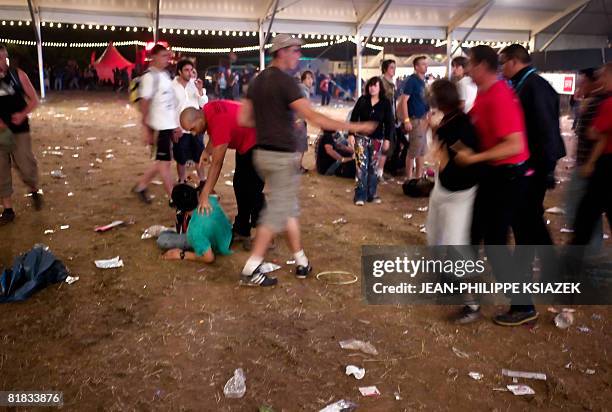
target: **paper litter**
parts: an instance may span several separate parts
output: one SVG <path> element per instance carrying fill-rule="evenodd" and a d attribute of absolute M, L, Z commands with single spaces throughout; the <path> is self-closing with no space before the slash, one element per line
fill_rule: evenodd
<path fill-rule="evenodd" d="M 350 401 L 342 399 L 336 402 L 327 406 L 318 412 L 350 412 L 356 409 L 358 405 Z"/>
<path fill-rule="evenodd" d="M 469 372 L 468 374 L 472 379 L 477 380 L 481 380 L 483 377 L 484 376 L 480 373 L 476 372 Z"/>
<path fill-rule="evenodd" d="M 377 388 L 376 386 L 369 386 L 365 387 L 359 387 L 359 390 L 362 396 L 367 397 L 369 397 L 380 396 L 380 392 Z"/>
<path fill-rule="evenodd" d="M 103 269 L 116 268 L 122 267 L 124 266 L 123 262 L 118 255 L 115 258 L 102 260 L 95 260 L 94 264 L 95 262 L 96 267 Z"/>
<path fill-rule="evenodd" d="M 542 373 L 532 372 L 514 371 L 512 370 L 502 369 L 502 375 L 505 376 L 515 378 L 531 379 L 542 380 L 546 381 L 547 377 L 546 378 L 546 374 Z"/>
<path fill-rule="evenodd" d="M 378 355 L 378 352 L 374 346 L 370 342 L 366 342 L 354 339 L 344 340 L 339 342 L 341 348 L 349 350 L 358 350 L 371 355 Z"/>
<path fill-rule="evenodd" d="M 365 375 L 365 368 L 360 368 L 354 365 L 347 365 L 346 368 L 345 372 L 347 376 L 353 375 L 357 380 L 361 380 Z"/>
<path fill-rule="evenodd" d="M 124 224 L 124 221 L 118 220 L 116 220 L 107 225 L 101 226 L 94 228 L 94 231 L 99 232 L 104 232 L 109 230 L 113 228 L 121 225 Z"/>
<path fill-rule="evenodd" d="M 510 390 L 514 395 L 519 396 L 530 395 L 534 395 L 535 391 L 527 385 L 518 384 L 516 385 L 507 385 L 508 390 Z"/>
<path fill-rule="evenodd" d="M 457 357 L 466 359 L 470 357 L 470 356 L 468 353 L 464 352 L 453 346 L 452 349 L 452 350 L 455 354 Z"/>

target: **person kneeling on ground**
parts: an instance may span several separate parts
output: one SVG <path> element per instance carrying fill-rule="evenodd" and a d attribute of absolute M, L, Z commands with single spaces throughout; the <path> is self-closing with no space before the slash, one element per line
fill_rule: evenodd
<path fill-rule="evenodd" d="M 208 214 L 197 212 L 198 200 L 198 191 L 193 187 L 186 184 L 179 184 L 172 190 L 172 200 L 177 210 L 177 232 L 167 231 L 161 233 L 157 241 L 159 247 L 167 251 L 161 257 L 166 260 L 184 260 L 199 261 L 211 264 L 215 258 L 215 254 L 227 255 L 231 254 L 230 245 L 232 237 L 231 224 L 219 204 L 216 196 L 210 194 L 209 201 L 212 210 Z"/>
<path fill-rule="evenodd" d="M 354 178 L 356 171 L 355 162 L 353 158 L 354 152 L 352 148 L 345 142 L 340 141 L 335 138 L 335 132 L 331 131 L 323 131 L 318 140 L 316 148 L 316 166 L 319 174 L 330 176 L 334 175 L 339 177 Z"/>

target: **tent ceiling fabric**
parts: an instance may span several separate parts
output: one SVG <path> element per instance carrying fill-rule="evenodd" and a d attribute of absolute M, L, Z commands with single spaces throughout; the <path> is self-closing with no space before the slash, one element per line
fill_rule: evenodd
<path fill-rule="evenodd" d="M 161 0 L 160 27 L 175 28 L 222 30 L 258 30 L 258 19 L 265 16 L 270 0 Z M 380 0 L 280 0 L 273 30 L 279 32 L 302 32 L 353 35 L 356 25 Z M 34 0 L 40 9 L 42 20 L 84 24 L 106 24 L 152 27 L 156 0 Z M 447 25 L 454 17 L 483 0 L 393 0 L 375 34 L 382 36 L 406 36 L 410 37 L 445 38 Z M 527 40 L 531 30 L 580 0 L 496 0 L 493 6 L 482 20 L 472 36 L 474 40 Z M 609 35 L 611 30 L 610 17 L 612 10 L 612 0 L 592 0 L 586 11 L 568 27 L 568 34 Z M 22 0 L 0 0 L 0 11 L 5 19 L 30 19 L 26 2 Z M 466 32 L 477 18 L 477 14 L 461 23 L 455 33 L 455 38 Z M 379 13 L 374 13 L 361 30 L 363 34 L 368 34 Z M 564 23 L 563 19 L 546 28 L 544 32 L 553 32 Z"/>

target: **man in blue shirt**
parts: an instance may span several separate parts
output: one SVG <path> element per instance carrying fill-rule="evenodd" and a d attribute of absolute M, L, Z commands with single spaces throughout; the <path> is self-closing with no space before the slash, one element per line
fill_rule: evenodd
<path fill-rule="evenodd" d="M 426 100 L 425 93 L 425 77 L 428 67 L 426 56 L 418 56 L 413 60 L 414 73 L 406 80 L 398 103 L 397 112 L 398 117 L 402 122 L 402 126 L 404 131 L 409 134 L 409 140 L 408 153 L 406 159 L 406 170 L 407 180 L 413 179 L 413 168 L 416 162 L 415 178 L 419 178 L 423 176 L 424 168 L 424 158 L 427 148 L 426 135 L 428 127 L 428 119 L 429 107 Z"/>

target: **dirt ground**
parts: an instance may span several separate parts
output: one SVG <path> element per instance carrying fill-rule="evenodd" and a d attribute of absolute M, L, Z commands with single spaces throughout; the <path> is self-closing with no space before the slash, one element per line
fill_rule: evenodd
<path fill-rule="evenodd" d="M 88 93 L 52 95 L 32 117 L 34 148 L 40 163 L 46 206 L 41 212 L 33 211 L 20 181 L 16 186 L 15 207 L 18 217 L 12 225 L 0 228 L 0 266 L 10 265 L 14 257 L 38 243 L 46 243 L 80 281 L 47 288 L 25 302 L 0 306 L 0 390 L 63 390 L 66 411 L 121 410 L 255 411 L 264 404 L 278 411 L 315 411 L 339 399 L 351 399 L 364 411 L 444 410 L 608 410 L 612 404 L 611 315 L 610 307 L 577 307 L 575 325 L 567 330 L 557 330 L 546 307 L 539 307 L 540 320 L 535 327 L 501 328 L 489 320 L 502 307 L 484 307 L 485 320 L 460 328 L 445 320 L 454 308 L 427 306 L 368 306 L 363 301 L 360 282 L 343 286 L 328 285 L 315 279 L 296 280 L 286 262 L 291 256 L 282 240 L 266 259 L 284 266 L 277 273 L 279 285 L 271 289 L 240 288 L 236 278 L 248 254 L 238 249 L 233 256 L 220 258 L 212 265 L 162 261 L 154 240 L 140 240 L 144 229 L 153 224 L 172 225 L 173 215 L 161 186 L 152 186 L 155 204 L 145 207 L 129 191 L 149 162 L 147 149 L 140 143 L 137 112 L 114 94 Z M 359 275 L 361 244 L 411 245 L 425 243 L 425 235 L 419 231 L 427 214 L 416 210 L 428 201 L 408 199 L 395 181 L 380 186 L 381 205 L 352 206 L 352 181 L 308 173 L 302 180 L 301 196 L 303 240 L 316 272 L 342 269 Z M 521 397 L 497 390 L 512 382 L 501 374 L 501 368 L 547 373 L 548 381 L 522 381 L 535 389 L 536 395 Z M 224 184 L 233 169 L 233 153 L 228 155 L 217 190 L 227 214 L 232 219 L 236 211 L 232 188 Z M 245 369 L 248 390 L 242 399 L 225 399 L 222 388 L 237 367 Z M 378 356 L 343 350 L 337 342 L 350 337 L 371 342 L 378 350 Z M 571 161 L 560 164 L 562 183 L 546 200 L 546 207 L 559 205 Z M 92 261 L 120 255 L 126 267 L 101 271 Z M 557 242 L 567 242 L 568 235 L 560 232 L 564 217 L 550 214 L 550 228 Z M 361 382 L 343 374 L 346 364 L 362 365 L 367 371 Z M 133 223 L 102 234 L 93 232 L 94 226 L 121 220 Z M 382 396 L 364 399 L 357 387 L 376 385 Z M 330 107 L 325 110 L 343 118 L 346 109 Z M 49 173 L 61 167 L 66 178 L 57 179 Z M 306 155 L 306 164 L 314 168 L 313 149 Z M 485 376 L 478 382 L 467 375 L 472 370 Z M 454 354 L 453 347 L 470 355 L 465 359 Z M 331 223 L 342 216 L 349 223 L 341 225 Z M 592 332 L 583 333 L 574 326 L 588 326 Z"/>

